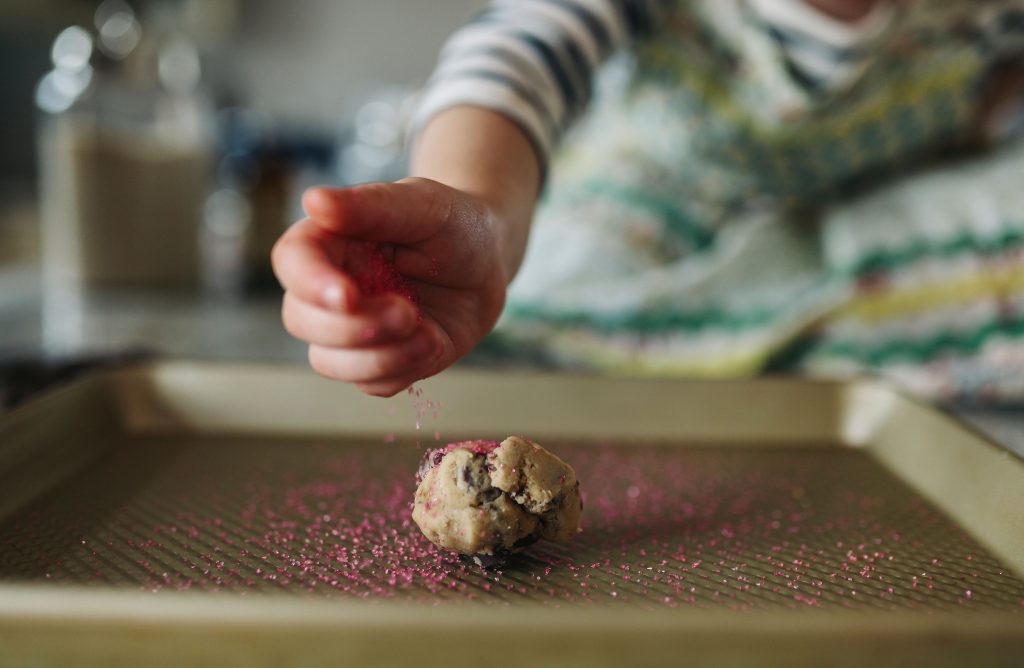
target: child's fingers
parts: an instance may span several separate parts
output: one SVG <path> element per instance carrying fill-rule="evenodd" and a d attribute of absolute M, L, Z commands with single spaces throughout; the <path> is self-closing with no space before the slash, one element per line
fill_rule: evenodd
<path fill-rule="evenodd" d="M 443 349 L 429 329 L 420 327 L 413 335 L 399 342 L 364 348 L 331 348 L 312 344 L 309 349 L 309 363 L 316 372 L 328 378 L 356 383 L 369 383 L 410 373 L 418 369 L 433 368 Z"/>
<path fill-rule="evenodd" d="M 355 384 L 358 389 L 364 393 L 372 396 L 383 397 L 390 397 L 395 395 L 411 386 L 412 384 L 426 376 L 419 374 L 405 374 L 397 378 L 371 382 L 359 383 Z"/>
<path fill-rule="evenodd" d="M 332 348 L 361 347 L 401 340 L 410 336 L 417 323 L 417 314 L 414 307 L 404 298 L 393 296 L 364 301 L 357 312 L 345 314 L 323 308 L 302 300 L 289 290 L 283 298 L 282 319 L 286 330 L 295 337 L 313 344 Z"/>
<path fill-rule="evenodd" d="M 437 373 L 440 369 L 423 367 L 389 378 L 372 381 L 355 383 L 356 387 L 365 394 L 380 397 L 390 397 L 408 388 L 416 382 Z"/>
<path fill-rule="evenodd" d="M 425 179 L 410 179 L 392 183 L 375 183 L 346 188 L 319 187 L 308 189 L 303 195 L 303 205 L 309 217 L 317 224 L 336 233 L 368 241 L 404 244 L 414 244 L 428 239 L 464 207 L 455 199 L 455 191 Z"/>
<path fill-rule="evenodd" d="M 301 300 L 334 311 L 353 310 L 358 303 L 359 295 L 358 288 L 348 276 L 336 266 L 330 255 L 325 232 L 309 220 L 303 220 L 291 226 L 275 244 L 271 256 L 274 272 L 283 287 Z"/>

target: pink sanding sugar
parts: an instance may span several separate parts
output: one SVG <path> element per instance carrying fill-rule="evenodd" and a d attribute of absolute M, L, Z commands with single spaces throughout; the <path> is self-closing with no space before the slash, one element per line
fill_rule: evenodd
<path fill-rule="evenodd" d="M 435 453 L 445 453 L 460 449 L 466 449 L 475 454 L 481 454 L 486 455 L 491 453 L 500 445 L 498 441 L 484 440 L 470 440 L 468 441 L 460 441 L 451 443 L 435 451 Z"/>
<path fill-rule="evenodd" d="M 351 241 L 351 251 L 347 256 L 344 268 L 356 283 L 362 296 L 373 297 L 389 294 L 396 294 L 405 298 L 413 304 L 417 303 L 416 295 L 408 280 L 398 272 L 391 257 L 385 251 L 386 247 L 378 243 Z"/>
<path fill-rule="evenodd" d="M 414 426 L 417 431 L 421 429 L 428 417 L 436 421 L 439 417 L 441 409 L 441 402 L 424 397 L 422 388 L 414 384 L 407 389 L 407 394 L 409 395 L 415 418 Z M 433 439 L 438 442 L 441 438 L 441 433 L 438 429 L 433 432 Z"/>
<path fill-rule="evenodd" d="M 344 268 L 356 283 L 361 297 L 375 297 L 388 294 L 394 294 L 404 298 L 417 308 L 417 318 L 423 319 L 418 307 L 418 297 L 412 285 L 396 268 L 387 246 L 378 243 L 351 241 Z M 422 389 L 412 384 L 407 391 L 412 400 L 415 417 L 415 428 L 419 431 L 425 418 L 430 415 L 437 420 L 441 404 L 422 397 Z M 384 442 L 394 442 L 393 435 L 387 435 Z M 366 337 L 371 338 L 375 333 L 372 329 L 366 332 Z M 434 438 L 439 441 L 440 433 L 435 431 Z M 436 275 L 436 266 L 431 272 Z"/>
<path fill-rule="evenodd" d="M 229 590 L 249 595 L 277 591 L 320 596 L 415 600 L 427 603 L 475 601 L 508 606 L 528 599 L 546 605 L 611 605 L 631 607 L 722 607 L 739 611 L 783 608 L 998 609 L 1024 612 L 1024 585 L 941 513 L 902 486 L 861 453 L 790 450 L 544 445 L 572 464 L 583 482 L 584 532 L 566 544 L 541 543 L 497 568 L 483 569 L 426 541 L 411 521 L 412 475 L 422 451 L 400 441 L 385 449 L 362 444 L 212 440 L 173 446 L 163 443 L 118 454 L 103 472 L 69 481 L 61 494 L 80 503 L 37 502 L 0 526 L 0 578 L 63 582 L 98 581 L 159 591 L 167 589 Z M 145 481 L 119 480 L 116 471 L 132 471 L 154 459 Z"/>

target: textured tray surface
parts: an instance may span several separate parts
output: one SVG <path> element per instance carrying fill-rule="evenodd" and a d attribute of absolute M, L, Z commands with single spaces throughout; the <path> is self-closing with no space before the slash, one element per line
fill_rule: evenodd
<path fill-rule="evenodd" d="M 216 437 L 151 437 L 127 442 L 0 524 L 0 581 L 73 583 L 161 590 L 207 590 L 458 603 L 638 606 L 652 608 L 692 606 L 738 609 L 819 608 L 997 610 L 1024 613 L 1024 581 L 1009 572 L 954 523 L 860 451 L 840 448 L 718 448 L 544 443 L 576 467 L 585 497 L 584 531 L 572 544 L 540 544 L 497 569 L 485 570 L 429 545 L 410 521 L 413 474 L 424 449 L 413 444 L 319 440 Z"/>

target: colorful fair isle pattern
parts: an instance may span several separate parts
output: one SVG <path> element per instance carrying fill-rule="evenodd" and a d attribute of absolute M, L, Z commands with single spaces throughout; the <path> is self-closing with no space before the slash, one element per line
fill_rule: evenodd
<path fill-rule="evenodd" d="M 847 68 L 843 86 L 820 86 L 794 69 L 786 37 L 765 29 L 747 2 L 684 2 L 664 16 L 664 25 L 605 71 L 589 115 L 567 137 L 552 161 L 549 180 L 523 270 L 514 283 L 498 334 L 504 339 L 544 347 L 565 363 L 630 374 L 724 376 L 756 374 L 784 353 L 793 366 L 815 373 L 882 373 L 927 396 L 1024 400 L 1024 146 L 1010 143 L 997 152 L 952 163 L 936 163 L 936 150 L 959 142 L 973 126 L 992 64 L 1023 52 L 1024 2 L 924 2 L 902 4 L 859 50 L 856 68 Z"/>

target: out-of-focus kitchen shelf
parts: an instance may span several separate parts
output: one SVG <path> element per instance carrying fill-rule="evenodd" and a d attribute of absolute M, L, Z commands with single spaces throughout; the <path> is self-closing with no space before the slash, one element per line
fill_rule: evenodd
<path fill-rule="evenodd" d="M 90 355 L 142 349 L 173 357 L 236 360 L 304 360 L 305 347 L 284 332 L 280 319 L 280 295 L 271 293 L 232 301 L 204 297 L 199 291 L 143 289 L 98 289 L 85 292 L 73 324 L 62 323 L 63 334 L 50 336 L 51 323 L 46 321 L 44 296 L 37 265 L 23 264 L 0 266 L 0 348 L 4 357 L 34 355 Z"/>

